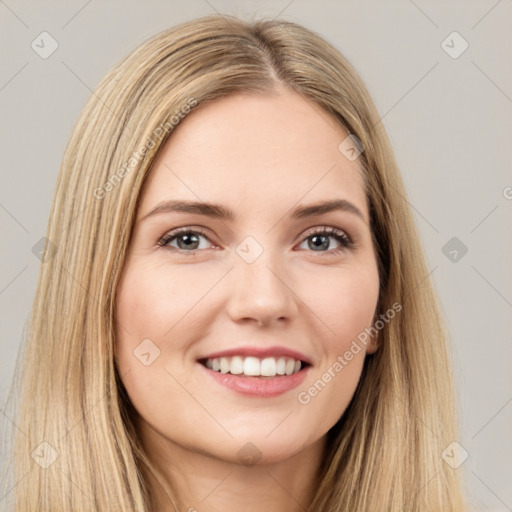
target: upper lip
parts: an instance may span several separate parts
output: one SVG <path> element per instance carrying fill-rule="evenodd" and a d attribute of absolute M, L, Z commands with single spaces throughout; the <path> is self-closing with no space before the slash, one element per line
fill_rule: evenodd
<path fill-rule="evenodd" d="M 267 357 L 286 357 L 301 361 L 308 364 L 312 364 L 311 360 L 305 355 L 293 349 L 281 346 L 263 347 L 238 347 L 208 354 L 199 358 L 199 360 L 204 359 L 211 359 L 236 356 L 249 357 L 251 356 L 263 359 Z"/>

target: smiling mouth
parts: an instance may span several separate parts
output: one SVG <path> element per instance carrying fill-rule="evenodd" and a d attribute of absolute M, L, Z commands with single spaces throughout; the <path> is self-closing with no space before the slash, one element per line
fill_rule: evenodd
<path fill-rule="evenodd" d="M 198 360 L 200 364 L 213 371 L 224 374 L 229 374 L 241 377 L 250 377 L 267 378 L 286 377 L 297 373 L 311 365 L 306 362 L 288 357 L 273 357 L 259 358 L 251 356 L 246 357 L 240 356 L 234 356 L 230 357 L 208 358 Z"/>

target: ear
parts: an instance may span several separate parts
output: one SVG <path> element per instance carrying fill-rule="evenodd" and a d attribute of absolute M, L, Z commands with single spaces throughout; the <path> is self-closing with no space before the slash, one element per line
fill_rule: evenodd
<path fill-rule="evenodd" d="M 370 329 L 371 334 L 366 345 L 366 354 L 373 354 L 379 349 L 380 345 L 381 335 L 381 331 L 372 332 Z M 372 323 L 372 327 L 375 326 L 376 322 L 379 318 L 379 313 L 380 309 L 377 305 Z"/>
<path fill-rule="evenodd" d="M 369 340 L 366 347 L 366 353 L 369 354 L 373 354 L 379 349 L 380 345 L 379 334 L 375 335 L 372 335 Z"/>

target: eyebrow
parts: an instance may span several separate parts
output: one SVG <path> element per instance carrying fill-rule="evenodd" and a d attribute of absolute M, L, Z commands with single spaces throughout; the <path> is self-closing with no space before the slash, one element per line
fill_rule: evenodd
<path fill-rule="evenodd" d="M 158 204 L 140 219 L 142 221 L 152 216 L 164 213 L 179 212 L 197 214 L 222 220 L 234 221 L 235 215 L 232 210 L 224 206 L 212 203 L 177 200 L 167 200 Z M 350 202 L 344 199 L 334 199 L 309 205 L 302 205 L 293 210 L 291 214 L 291 219 L 301 219 L 334 211 L 341 211 L 353 214 L 358 217 L 366 223 L 364 216 L 360 209 Z"/>

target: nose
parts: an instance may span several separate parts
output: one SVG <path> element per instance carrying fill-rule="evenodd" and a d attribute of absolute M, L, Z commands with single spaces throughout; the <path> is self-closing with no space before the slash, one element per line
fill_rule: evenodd
<path fill-rule="evenodd" d="M 276 258 L 270 257 L 269 251 L 264 251 L 256 261 L 249 263 L 240 258 L 235 262 L 235 269 L 231 272 L 230 293 L 227 309 L 230 317 L 234 322 L 253 322 L 258 326 L 269 325 L 278 322 L 289 322 L 297 313 L 297 297 L 293 291 L 293 285 L 289 273 L 277 262 Z"/>

